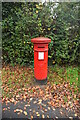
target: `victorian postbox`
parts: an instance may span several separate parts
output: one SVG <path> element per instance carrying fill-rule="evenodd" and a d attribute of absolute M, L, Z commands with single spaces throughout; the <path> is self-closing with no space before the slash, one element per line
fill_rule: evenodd
<path fill-rule="evenodd" d="M 31 39 L 31 42 L 34 43 L 34 76 L 37 81 L 42 81 L 42 82 L 47 80 L 47 72 L 48 58 L 48 43 L 51 42 L 51 39 L 42 37 L 39 37 Z"/>

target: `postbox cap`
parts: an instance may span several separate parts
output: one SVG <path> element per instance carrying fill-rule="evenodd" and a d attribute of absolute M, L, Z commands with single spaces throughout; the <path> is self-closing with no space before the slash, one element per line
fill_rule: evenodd
<path fill-rule="evenodd" d="M 39 37 L 31 39 L 31 42 L 36 43 L 47 43 L 51 42 L 51 39 L 43 37 Z"/>

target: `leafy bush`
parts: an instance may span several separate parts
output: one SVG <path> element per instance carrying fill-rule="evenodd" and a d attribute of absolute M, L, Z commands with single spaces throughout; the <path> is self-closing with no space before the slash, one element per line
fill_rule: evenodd
<path fill-rule="evenodd" d="M 51 42 L 49 45 L 49 59 L 52 61 L 56 61 L 56 63 L 66 63 L 78 61 L 79 55 L 79 39 L 80 41 L 79 25 L 77 20 L 78 18 L 77 13 L 78 15 L 77 6 L 79 6 L 79 3 L 58 3 L 58 7 L 55 7 L 55 3 L 43 3 L 45 4 L 39 3 L 3 3 L 2 6 L 2 15 L 3 19 L 2 26 L 2 32 L 3 32 L 2 36 L 3 42 L 2 41 L 3 51 L 3 58 L 4 62 L 10 63 L 13 64 L 20 64 L 24 65 L 28 63 L 32 64 L 34 60 L 33 49 L 33 45 L 31 42 L 31 38 L 42 36 L 51 38 Z"/>

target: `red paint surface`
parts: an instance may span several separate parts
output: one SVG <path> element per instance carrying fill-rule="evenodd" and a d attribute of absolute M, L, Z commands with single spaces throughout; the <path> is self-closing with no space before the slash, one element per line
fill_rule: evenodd
<path fill-rule="evenodd" d="M 43 80 L 47 78 L 47 71 L 48 57 L 48 44 L 51 40 L 47 38 L 39 37 L 41 38 L 37 38 L 31 39 L 31 42 L 35 43 L 34 44 L 34 75 L 37 80 Z M 44 52 L 44 59 L 43 60 L 39 60 L 38 57 L 39 52 Z"/>
<path fill-rule="evenodd" d="M 39 37 L 31 39 L 31 42 L 36 43 L 47 43 L 51 42 L 51 39 L 42 37 Z"/>

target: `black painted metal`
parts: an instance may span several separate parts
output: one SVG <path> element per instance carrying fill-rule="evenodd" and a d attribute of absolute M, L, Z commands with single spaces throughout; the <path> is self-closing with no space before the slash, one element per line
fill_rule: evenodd
<path fill-rule="evenodd" d="M 42 80 L 38 80 L 35 78 L 34 78 L 36 82 L 37 83 L 41 85 L 47 84 L 47 78 Z"/>

